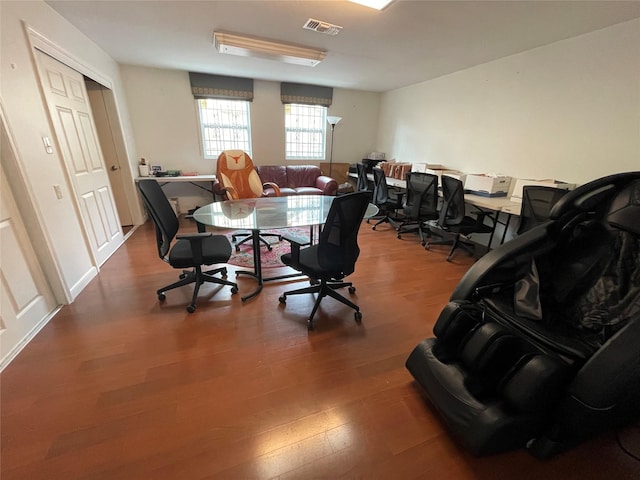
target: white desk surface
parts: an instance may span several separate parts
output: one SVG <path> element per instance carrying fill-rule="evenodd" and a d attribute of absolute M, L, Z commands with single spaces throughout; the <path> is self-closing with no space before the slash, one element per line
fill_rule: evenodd
<path fill-rule="evenodd" d="M 203 175 L 181 176 L 169 176 L 157 177 L 153 176 L 145 177 L 137 177 L 135 182 L 142 180 L 150 179 L 154 179 L 160 182 L 212 182 L 216 180 L 216 175 L 211 174 L 209 175 Z"/>
<path fill-rule="evenodd" d="M 513 215 L 520 215 L 520 203 L 512 202 L 509 197 L 486 197 L 479 195 L 467 193 L 464 196 L 466 202 L 477 207 L 498 212 L 504 212 Z M 387 185 L 398 188 L 406 189 L 406 180 L 396 179 L 397 178 L 386 177 Z M 351 172 L 348 176 L 357 178 L 357 174 Z M 368 174 L 369 181 L 373 181 L 373 174 Z"/>

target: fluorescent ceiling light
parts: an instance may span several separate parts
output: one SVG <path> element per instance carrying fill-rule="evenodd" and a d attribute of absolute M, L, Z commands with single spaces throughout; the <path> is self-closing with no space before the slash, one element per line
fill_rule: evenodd
<path fill-rule="evenodd" d="M 367 7 L 372 8 L 379 10 L 383 9 L 390 4 L 394 0 L 348 0 L 353 3 L 357 3 L 363 5 Z"/>
<path fill-rule="evenodd" d="M 214 32 L 214 44 L 217 50 L 221 53 L 241 56 L 262 58 L 281 61 L 287 63 L 308 66 L 314 66 L 321 62 L 326 56 L 327 51 L 307 47 L 279 42 L 248 36 L 224 32 Z"/>

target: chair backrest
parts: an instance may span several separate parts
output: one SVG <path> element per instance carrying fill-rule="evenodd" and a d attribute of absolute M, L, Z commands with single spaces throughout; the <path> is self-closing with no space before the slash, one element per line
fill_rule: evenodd
<path fill-rule="evenodd" d="M 433 174 L 418 172 L 408 172 L 406 175 L 406 194 L 403 208 L 404 214 L 413 219 L 427 218 L 428 217 L 436 218 L 438 210 L 438 176 Z"/>
<path fill-rule="evenodd" d="M 461 224 L 465 216 L 465 205 L 463 184 L 461 180 L 446 175 L 442 175 L 441 179 L 443 196 L 443 203 L 438 220 L 438 224 L 442 227 Z"/>
<path fill-rule="evenodd" d="M 517 234 L 521 234 L 542 223 L 549 220 L 552 207 L 567 193 L 567 190 L 547 186 L 525 185 L 523 188 L 520 218 Z"/>
<path fill-rule="evenodd" d="M 138 181 L 138 188 L 141 193 L 145 206 L 155 225 L 158 253 L 160 258 L 165 259 L 170 249 L 171 243 L 178 231 L 179 227 L 178 219 L 169 201 L 157 181 L 153 179 L 147 179 Z"/>
<path fill-rule="evenodd" d="M 240 198 L 255 198 L 260 197 L 264 194 L 263 183 L 255 169 L 251 158 L 247 153 L 241 150 L 225 150 L 218 156 L 216 175 L 223 188 L 232 187 Z"/>
<path fill-rule="evenodd" d="M 357 175 L 356 190 L 358 192 L 365 191 L 369 191 L 368 183 L 367 170 L 366 165 L 362 163 L 356 163 L 357 172 L 358 176 Z"/>
<path fill-rule="evenodd" d="M 386 181 L 386 176 L 383 170 L 378 167 L 374 167 L 372 170 L 374 178 L 374 185 L 373 196 L 372 200 L 374 204 L 379 206 L 383 205 L 387 202 L 389 198 L 388 191 L 388 187 Z"/>
<path fill-rule="evenodd" d="M 344 276 L 351 274 L 355 269 L 355 264 L 360 252 L 357 240 L 359 229 L 369 204 L 369 197 L 366 192 L 355 192 L 336 197 L 333 201 L 325 223 L 319 237 L 318 250 L 318 257 L 320 265 L 325 268 L 336 268 L 336 259 L 340 259 L 339 269 Z"/>

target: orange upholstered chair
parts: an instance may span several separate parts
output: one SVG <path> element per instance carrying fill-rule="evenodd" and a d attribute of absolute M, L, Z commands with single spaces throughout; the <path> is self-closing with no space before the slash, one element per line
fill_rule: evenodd
<path fill-rule="evenodd" d="M 266 197 L 264 187 L 270 187 L 275 192 L 275 196 L 281 196 L 279 187 L 275 183 L 269 182 L 263 184 L 255 168 L 251 158 L 247 153 L 241 150 L 225 150 L 218 157 L 216 175 L 221 187 L 221 191 L 229 200 Z M 233 233 L 232 238 L 236 251 L 239 251 L 239 246 L 252 238 L 253 232 Z M 272 247 L 264 237 L 271 236 L 278 237 L 281 241 L 281 236 L 273 233 L 262 233 L 259 241 L 271 251 Z M 237 243 L 238 237 L 243 239 Z"/>
<path fill-rule="evenodd" d="M 280 189 L 275 183 L 269 182 L 263 184 L 255 168 L 251 158 L 247 153 L 241 150 L 225 150 L 219 156 L 217 162 L 217 177 L 222 187 L 222 191 L 226 193 L 228 199 L 253 198 L 264 196 L 264 187 L 270 187 L 276 192 L 276 196 L 280 196 Z"/>

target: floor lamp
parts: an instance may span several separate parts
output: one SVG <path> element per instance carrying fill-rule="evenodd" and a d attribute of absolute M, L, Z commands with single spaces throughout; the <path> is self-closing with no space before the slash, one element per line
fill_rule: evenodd
<path fill-rule="evenodd" d="M 343 117 L 333 116 L 327 116 L 327 120 L 328 122 L 331 126 L 331 134 L 330 157 L 330 164 L 329 175 L 331 178 L 332 174 L 332 163 L 333 149 L 334 133 L 335 125 L 341 121 Z"/>

